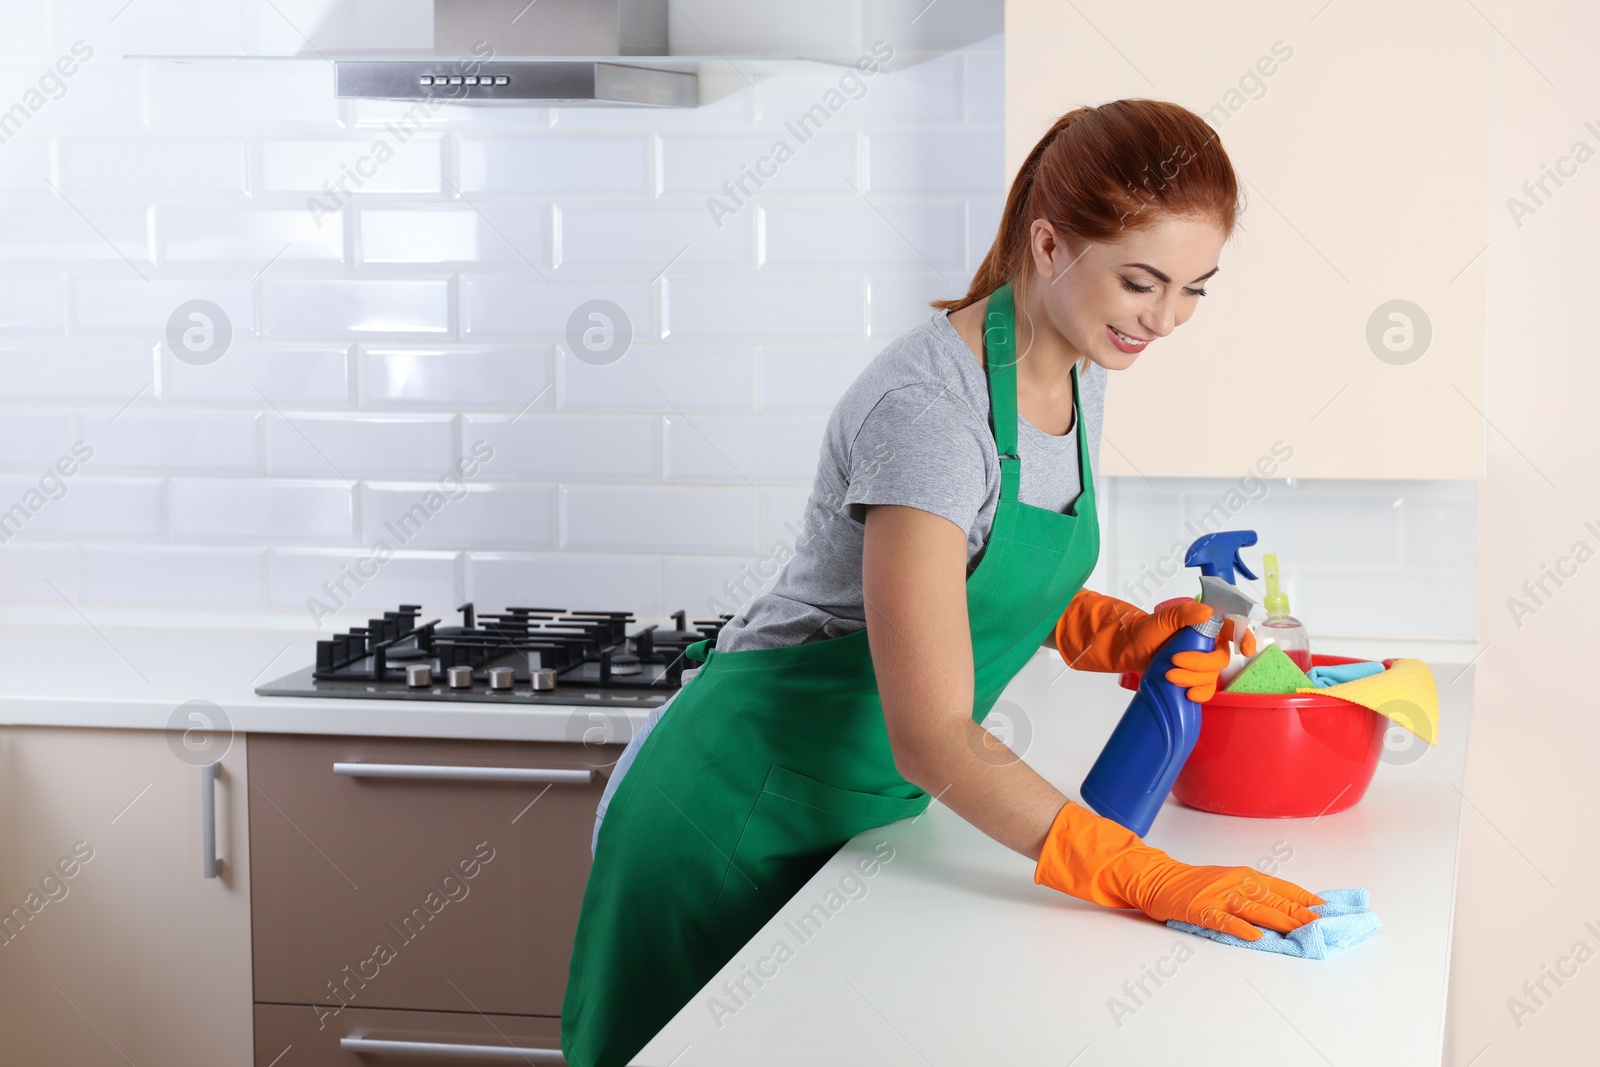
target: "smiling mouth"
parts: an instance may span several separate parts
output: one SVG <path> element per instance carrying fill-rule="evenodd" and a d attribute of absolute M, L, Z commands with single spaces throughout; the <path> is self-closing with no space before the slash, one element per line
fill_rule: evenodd
<path fill-rule="evenodd" d="M 1150 339 L 1140 339 L 1132 337 L 1107 324 L 1107 329 L 1116 347 L 1125 352 L 1139 352 L 1148 344 Z"/>

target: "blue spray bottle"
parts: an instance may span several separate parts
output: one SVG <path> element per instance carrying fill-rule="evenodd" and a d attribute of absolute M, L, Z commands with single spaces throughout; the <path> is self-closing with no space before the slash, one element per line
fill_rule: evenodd
<path fill-rule="evenodd" d="M 1200 705 L 1188 698 L 1185 689 L 1166 680 L 1175 653 L 1186 650 L 1211 651 L 1224 620 L 1215 614 L 1205 622 L 1181 629 L 1163 644 L 1142 675 L 1139 688 L 1081 786 L 1080 795 L 1095 812 L 1119 823 L 1141 838 L 1147 833 L 1199 736 L 1201 718 Z"/>
<path fill-rule="evenodd" d="M 1116 821 L 1141 838 L 1147 833 L 1198 739 L 1201 725 L 1201 706 L 1187 697 L 1186 689 L 1165 679 L 1175 653 L 1188 650 L 1212 651 L 1226 614 L 1248 609 L 1249 601 L 1232 588 L 1234 568 L 1253 578 L 1239 557 L 1239 547 L 1256 543 L 1254 531 L 1229 531 L 1201 536 L 1189 548 L 1185 565 L 1202 567 L 1202 601 L 1213 605 L 1213 616 L 1204 622 L 1180 629 L 1161 646 L 1141 677 L 1138 689 L 1083 783 L 1079 794 L 1096 813 Z"/>

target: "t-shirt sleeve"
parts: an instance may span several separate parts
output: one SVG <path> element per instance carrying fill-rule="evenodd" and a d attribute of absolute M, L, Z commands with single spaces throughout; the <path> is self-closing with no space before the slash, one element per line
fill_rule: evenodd
<path fill-rule="evenodd" d="M 850 449 L 848 481 L 844 502 L 846 511 L 856 522 L 864 522 L 866 505 L 889 504 L 917 508 L 946 518 L 965 532 L 973 527 L 987 497 L 989 473 L 988 456 L 994 447 L 988 429 L 966 404 L 947 389 L 933 384 L 916 384 L 889 390 L 862 422 Z"/>

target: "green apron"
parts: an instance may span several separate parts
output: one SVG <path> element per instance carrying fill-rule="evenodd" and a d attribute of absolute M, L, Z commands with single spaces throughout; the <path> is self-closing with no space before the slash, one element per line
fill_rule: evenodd
<path fill-rule="evenodd" d="M 930 795 L 898 774 L 886 730 L 865 628 L 840 637 L 792 646 L 727 653 L 698 642 L 687 655 L 704 661 L 645 740 L 619 786 L 603 821 L 577 927 L 562 1013 L 562 1049 L 571 1067 L 621 1067 L 648 1042 L 847 840 L 864 831 L 918 814 L 930 804 Z M 1009 285 L 989 297 L 984 339 L 993 431 L 1002 483 L 987 549 L 966 584 L 974 670 L 973 719 L 981 723 L 1007 684 L 1039 648 L 1095 565 L 1100 547 L 1092 480 L 1074 365 L 1075 422 L 1081 494 L 1064 513 L 1019 503 L 1014 315 Z"/>

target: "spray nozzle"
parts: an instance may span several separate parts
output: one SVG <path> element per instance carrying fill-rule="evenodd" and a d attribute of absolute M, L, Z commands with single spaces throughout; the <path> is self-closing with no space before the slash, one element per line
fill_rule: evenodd
<path fill-rule="evenodd" d="M 1192 542 L 1186 554 L 1185 565 L 1189 567 L 1199 566 L 1203 576 L 1219 577 L 1230 585 L 1236 585 L 1234 574 L 1235 570 L 1253 581 L 1257 576 L 1250 571 L 1240 556 L 1240 549 L 1245 546 L 1254 545 L 1258 539 L 1254 530 L 1234 531 L 1222 531 L 1203 535 Z"/>
<path fill-rule="evenodd" d="M 1277 553 L 1263 554 L 1263 566 L 1266 589 L 1263 605 L 1269 616 L 1286 615 L 1290 613 L 1288 595 L 1280 590 L 1280 576 Z"/>

